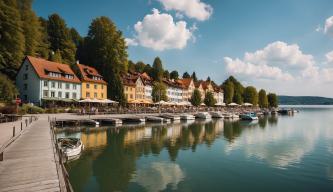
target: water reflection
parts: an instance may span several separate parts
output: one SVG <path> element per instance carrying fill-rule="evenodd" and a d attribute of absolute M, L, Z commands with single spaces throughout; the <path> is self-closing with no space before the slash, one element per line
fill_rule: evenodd
<path fill-rule="evenodd" d="M 183 180 L 185 176 L 185 174 L 182 170 L 178 164 L 165 162 L 154 162 L 149 165 L 150 166 L 145 166 L 139 169 L 132 180 L 132 182 L 136 182 L 144 187 L 148 191 L 153 192 L 157 191 L 161 191 L 167 188 L 167 185 L 171 185 L 171 186 L 173 190 L 177 190 L 177 186 L 179 182 Z"/>
<path fill-rule="evenodd" d="M 67 166 L 69 171 L 71 183 L 76 191 L 149 191 L 178 190 L 180 184 L 192 179 L 184 172 L 201 166 L 202 161 L 195 162 L 191 158 L 195 153 L 204 154 L 200 157 L 207 162 L 212 162 L 211 166 L 220 167 L 227 166 L 220 162 L 241 153 L 244 157 L 237 156 L 236 160 L 243 163 L 247 161 L 254 163 L 261 162 L 265 165 L 285 171 L 292 167 L 303 166 L 302 161 L 317 149 L 323 149 L 327 153 L 326 158 L 333 155 L 333 129 L 321 120 L 305 120 L 297 115 L 293 117 L 268 116 L 252 122 L 215 120 L 211 121 L 199 121 L 162 125 L 150 124 L 133 127 L 101 128 L 93 131 L 88 129 L 80 133 L 61 133 L 63 137 L 73 134 L 77 137 L 81 137 L 86 149 L 78 161 L 70 162 Z M 325 177 L 333 180 L 333 164 L 318 164 L 312 165 L 315 172 L 320 166 L 324 166 Z M 325 144 L 319 143 L 325 147 L 317 148 L 318 142 L 324 137 Z M 179 159 L 184 160 L 184 153 L 187 154 L 185 164 L 180 164 Z M 319 162 L 318 156 L 312 156 L 310 161 Z M 208 152 L 203 149 L 214 148 L 214 150 Z M 192 167 L 185 168 L 190 161 Z M 186 151 L 193 151 L 189 155 Z"/>

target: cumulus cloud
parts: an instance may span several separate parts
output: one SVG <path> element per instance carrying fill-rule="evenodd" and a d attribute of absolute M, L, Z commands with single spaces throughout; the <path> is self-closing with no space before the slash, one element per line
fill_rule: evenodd
<path fill-rule="evenodd" d="M 240 74 L 249 77 L 264 78 L 269 79 L 273 79 L 290 80 L 294 78 L 288 73 L 283 73 L 281 69 L 277 67 L 272 67 L 265 64 L 260 65 L 256 65 L 248 62 L 245 62 L 239 59 L 238 58 L 234 60 L 228 57 L 224 57 L 224 61 L 226 64 L 227 71 L 233 74 Z"/>
<path fill-rule="evenodd" d="M 326 63 L 329 64 L 333 64 L 333 51 L 328 52 L 325 56 L 326 58 Z"/>
<path fill-rule="evenodd" d="M 210 5 L 200 1 L 201 0 L 157 0 L 162 3 L 164 7 L 167 11 L 172 10 L 185 14 L 187 17 L 196 19 L 200 21 L 204 21 L 208 19 L 209 19 L 213 12 L 213 8 Z"/>
<path fill-rule="evenodd" d="M 332 37 L 333 37 L 333 16 L 332 16 L 328 18 L 327 18 L 325 22 L 324 29 L 324 33 Z"/>
<path fill-rule="evenodd" d="M 157 9 L 153 9 L 151 14 L 146 15 L 143 20 L 136 23 L 134 27 L 136 33 L 135 37 L 131 39 L 127 39 L 126 41 L 128 45 L 140 45 L 144 47 L 151 48 L 155 50 L 162 51 L 168 49 L 182 49 L 186 47 L 187 43 L 193 36 L 193 31 L 187 27 L 187 22 L 183 21 L 174 22 L 173 18 L 171 15 L 164 13 L 160 13 Z"/>
<path fill-rule="evenodd" d="M 137 46 L 138 45 L 138 41 L 137 43 L 136 39 L 125 38 L 126 45 L 129 46 Z"/>

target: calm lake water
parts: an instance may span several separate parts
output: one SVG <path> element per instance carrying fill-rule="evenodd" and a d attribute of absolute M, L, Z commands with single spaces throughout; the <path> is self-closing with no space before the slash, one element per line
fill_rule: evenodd
<path fill-rule="evenodd" d="M 97 131 L 88 129 L 79 133 L 62 133 L 61 135 L 80 137 L 85 145 L 85 150 L 79 159 L 68 163 L 67 167 L 72 185 L 75 191 L 198 191 L 293 191 L 333 191 L 333 108 L 327 107 L 312 107 L 310 108 L 301 108 L 299 113 L 292 116 L 271 116 L 263 118 L 256 122 L 228 121 L 219 120 L 207 121 L 199 121 L 166 125 L 147 125 L 117 129 L 110 127 Z"/>

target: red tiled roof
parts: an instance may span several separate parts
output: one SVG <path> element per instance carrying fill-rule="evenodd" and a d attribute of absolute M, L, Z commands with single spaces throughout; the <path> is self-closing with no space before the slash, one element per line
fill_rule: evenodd
<path fill-rule="evenodd" d="M 41 79 L 56 80 L 75 83 L 80 83 L 80 81 L 73 71 L 72 70 L 69 65 L 50 61 L 40 58 L 36 58 L 31 56 L 27 56 L 26 58 L 31 64 L 35 70 L 37 74 Z M 62 77 L 52 77 L 48 75 L 49 72 L 60 73 Z M 74 79 L 69 79 L 64 76 L 67 75 L 72 75 Z"/>
<path fill-rule="evenodd" d="M 121 77 L 122 83 L 127 86 L 136 86 L 136 82 L 139 77 L 140 79 L 140 76 L 139 75 L 135 75 L 128 73 L 124 74 L 122 74 Z"/>
<path fill-rule="evenodd" d="M 180 79 L 176 80 L 177 82 L 181 84 L 186 88 L 188 88 L 190 85 L 192 81 L 192 78 L 182 78 L 184 79 Z"/>
<path fill-rule="evenodd" d="M 88 66 L 81 64 L 77 64 L 78 67 L 82 76 L 82 79 L 80 80 L 85 81 L 99 83 L 103 84 L 107 84 L 103 79 L 103 78 L 98 72 L 96 69 L 90 66 Z M 96 80 L 92 78 L 93 76 L 101 78 L 100 80 Z"/>

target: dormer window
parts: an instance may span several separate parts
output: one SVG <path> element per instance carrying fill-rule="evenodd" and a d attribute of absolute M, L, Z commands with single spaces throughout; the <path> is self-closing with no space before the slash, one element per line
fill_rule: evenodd
<path fill-rule="evenodd" d="M 67 74 L 66 73 L 65 78 L 70 79 L 74 79 L 74 76 L 69 74 Z"/>
<path fill-rule="evenodd" d="M 61 76 L 61 74 L 59 73 L 51 72 L 50 71 L 48 75 L 51 77 L 56 77 L 60 78 Z"/>

